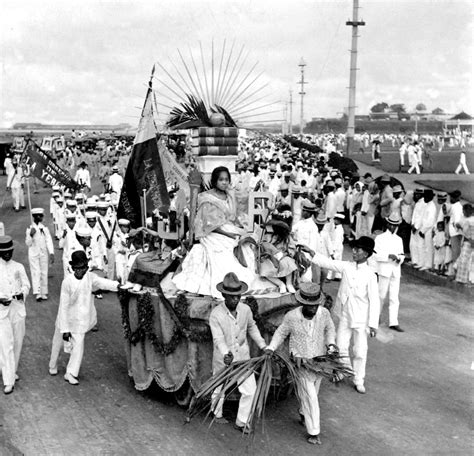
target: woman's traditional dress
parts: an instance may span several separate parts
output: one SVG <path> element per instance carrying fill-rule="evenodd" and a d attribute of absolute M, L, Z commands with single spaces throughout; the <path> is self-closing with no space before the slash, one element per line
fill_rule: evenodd
<path fill-rule="evenodd" d="M 222 298 L 221 293 L 216 289 L 216 285 L 221 282 L 227 273 L 234 272 L 240 280 L 246 282 L 249 287 L 248 293 L 261 293 L 274 289 L 274 285 L 261 278 L 254 272 L 255 258 L 249 246 L 244 253 L 248 267 L 244 267 L 234 255 L 234 249 L 237 245 L 238 240 L 213 231 L 219 228 L 228 233 L 243 234 L 243 230 L 239 228 L 233 223 L 236 217 L 234 200 L 229 193 L 225 200 L 219 199 L 211 190 L 198 195 L 198 208 L 195 220 L 195 235 L 200 243 L 194 245 L 184 260 L 182 266 L 182 270 L 173 277 L 172 281 L 179 290 L 205 295 L 210 295 L 217 298 Z"/>

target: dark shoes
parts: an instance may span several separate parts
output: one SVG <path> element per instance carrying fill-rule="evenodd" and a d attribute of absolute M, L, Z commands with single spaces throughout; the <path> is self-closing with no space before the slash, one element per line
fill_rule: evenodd
<path fill-rule="evenodd" d="M 234 424 L 234 429 L 235 429 L 242 433 L 246 435 L 250 434 L 253 431 L 247 426 L 240 426 L 236 424 Z"/>
<path fill-rule="evenodd" d="M 321 443 L 322 443 L 320 438 L 319 435 L 314 435 L 316 436 L 309 436 L 307 440 L 308 442 L 309 443 L 315 445 L 321 445 Z"/>
<path fill-rule="evenodd" d="M 392 325 L 394 326 L 389 326 L 389 329 L 399 332 L 406 332 L 398 325 Z"/>

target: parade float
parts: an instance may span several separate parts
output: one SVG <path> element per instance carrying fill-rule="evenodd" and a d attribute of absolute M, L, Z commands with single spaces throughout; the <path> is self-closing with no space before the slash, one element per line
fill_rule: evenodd
<path fill-rule="evenodd" d="M 222 301 L 222 297 L 180 290 L 172 285 L 173 277 L 199 242 L 195 237 L 195 222 L 198 194 L 209 188 L 210 175 L 215 167 L 224 166 L 235 176 L 235 167 L 242 131 L 228 110 L 223 108 L 219 100 L 245 99 L 248 94 L 252 97 L 251 85 L 242 91 L 242 80 L 232 74 L 219 74 L 219 82 L 210 94 L 185 93 L 179 105 L 168 110 L 167 120 L 160 135 L 155 128 L 155 119 L 158 106 L 155 96 L 158 91 L 152 88 L 155 67 L 152 72 L 135 143 L 126 174 L 117 216 L 129 218 L 135 228 L 150 226 L 156 234 L 153 242 L 158 248 L 139 255 L 130 272 L 128 286 L 119 293 L 123 330 L 125 341 L 128 372 L 137 390 L 146 390 L 154 382 L 165 391 L 174 393 L 179 404 L 187 406 L 192 396 L 212 374 L 212 358 L 213 344 L 208 321 L 211 310 Z M 260 243 L 263 231 L 270 229 L 266 224 L 272 210 L 270 192 L 260 191 L 237 195 L 237 219 L 245 238 L 251 240 L 255 262 L 260 260 Z M 242 296 L 242 301 L 251 307 L 255 320 L 264 338 L 269 340 L 287 311 L 297 306 L 293 293 L 279 293 L 278 287 L 273 286 L 259 294 Z M 167 149 L 166 135 L 172 134 L 173 130 L 186 133 L 188 150 L 194 164 L 185 169 Z M 280 392 L 285 392 L 288 387 L 284 371 L 275 372 L 274 382 Z M 233 77 L 235 82 L 234 92 L 226 94 L 225 87 Z M 199 82 L 192 80 L 185 86 L 197 88 Z M 226 274 L 226 264 L 223 259 L 221 275 Z M 221 61 L 227 61 L 223 54 Z"/>

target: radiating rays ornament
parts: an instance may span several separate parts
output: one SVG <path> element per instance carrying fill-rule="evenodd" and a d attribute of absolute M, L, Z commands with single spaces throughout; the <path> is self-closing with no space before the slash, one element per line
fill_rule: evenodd
<path fill-rule="evenodd" d="M 244 128 L 250 124 L 281 121 L 281 101 L 271 101 L 270 82 L 265 79 L 264 71 L 257 71 L 259 62 L 251 63 L 249 59 L 250 52 L 243 46 L 236 46 L 235 41 L 230 45 L 225 38 L 221 46 L 217 48 L 212 40 L 210 49 L 204 50 L 201 41 L 196 48 L 188 47 L 187 51 L 178 49 L 175 55 L 157 63 L 154 79 L 155 113 L 158 128 L 162 129 L 195 128 L 200 126 L 213 127 L 239 127 Z"/>

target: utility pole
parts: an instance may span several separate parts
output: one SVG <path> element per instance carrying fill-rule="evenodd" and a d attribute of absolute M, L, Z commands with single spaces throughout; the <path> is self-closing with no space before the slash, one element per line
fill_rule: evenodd
<path fill-rule="evenodd" d="M 288 133 L 288 102 L 286 102 L 284 103 L 283 112 L 282 133 L 283 135 L 287 135 Z"/>
<path fill-rule="evenodd" d="M 304 111 L 304 97 L 305 93 L 304 89 L 304 85 L 308 83 L 304 81 L 304 69 L 306 65 L 306 63 L 302 57 L 298 66 L 300 67 L 301 75 L 301 79 L 299 83 L 301 86 L 299 94 L 301 95 L 301 104 L 300 109 L 301 107 L 300 116 L 300 135 L 304 134 L 303 133 Z"/>
<path fill-rule="evenodd" d="M 365 21 L 358 21 L 359 0 L 353 0 L 353 17 L 351 21 L 347 21 L 346 25 L 352 27 L 352 40 L 350 66 L 349 98 L 348 115 L 347 140 L 347 155 L 352 154 L 354 147 L 355 122 L 356 82 L 357 60 L 357 52 L 358 30 L 358 26 L 365 26 Z"/>
<path fill-rule="evenodd" d="M 290 93 L 289 106 L 289 134 L 292 135 L 293 133 L 293 107 L 292 109 L 293 103 L 292 95 L 292 91 L 290 88 L 289 95 Z"/>

